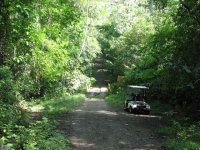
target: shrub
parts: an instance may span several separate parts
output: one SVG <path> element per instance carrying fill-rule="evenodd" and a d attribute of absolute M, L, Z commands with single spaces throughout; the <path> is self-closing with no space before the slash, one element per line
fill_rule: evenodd
<path fill-rule="evenodd" d="M 123 109 L 124 105 L 125 95 L 124 93 L 120 93 L 116 94 L 113 94 L 109 95 L 105 98 L 106 102 L 107 102 L 113 106 L 118 109 Z"/>
<path fill-rule="evenodd" d="M 13 150 L 17 149 L 34 150 L 41 150 L 39 149 L 46 150 L 51 150 L 56 149 L 61 150 L 65 149 L 69 146 L 69 142 L 64 138 L 64 136 L 55 130 L 56 126 L 54 121 L 54 123 L 50 123 L 50 122 L 47 118 L 43 118 L 41 121 L 33 122 L 29 124 L 29 127 L 27 127 L 19 125 L 13 125 L 11 130 L 6 131 L 6 132 L 5 136 L 0 139 L 2 149 Z"/>
<path fill-rule="evenodd" d="M 188 122 L 186 123 L 182 123 L 175 121 L 173 121 L 172 125 L 163 127 L 160 130 L 161 133 L 165 135 L 167 135 L 167 140 L 165 144 L 166 148 L 170 150 L 181 150 L 179 149 L 186 150 L 199 150 L 200 148 L 200 122 L 189 124 Z"/>
<path fill-rule="evenodd" d="M 17 101 L 17 99 L 15 95 L 16 93 L 16 89 L 15 85 L 13 81 L 13 77 L 11 72 L 10 71 L 8 67 L 0 67 L 0 98 L 1 102 L 12 105 L 16 103 Z"/>

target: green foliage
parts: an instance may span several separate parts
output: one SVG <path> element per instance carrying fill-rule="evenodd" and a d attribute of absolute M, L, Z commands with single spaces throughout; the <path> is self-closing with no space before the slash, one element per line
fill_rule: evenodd
<path fill-rule="evenodd" d="M 86 77 L 87 81 L 83 83 L 83 76 L 89 76 L 88 68 L 91 67 L 89 64 L 99 51 L 98 44 L 94 37 L 88 39 L 87 43 L 93 43 L 89 45 L 82 41 L 87 38 L 84 32 L 83 27 L 86 21 L 83 14 L 81 14 L 77 6 L 79 2 L 57 0 L 53 2 L 49 1 L 34 2 L 28 1 L 24 2 L 23 0 L 13 1 L 8 1 L 3 1 L 0 3 L 2 7 L 0 14 L 1 24 L 1 35 L 5 35 L 1 39 L 1 64 L 4 64 L 10 67 L 15 79 L 19 92 L 25 99 L 41 97 L 47 93 L 51 93 L 54 91 L 54 87 L 62 86 L 62 88 L 69 92 L 73 92 L 77 90 L 82 90 L 86 87 L 90 80 Z M 75 73 L 78 78 L 82 78 L 81 80 L 77 81 L 75 88 L 66 83 L 72 82 Z M 83 42 L 89 48 L 83 51 L 81 47 Z"/>
<path fill-rule="evenodd" d="M 172 117 L 173 114 L 172 110 L 173 112 L 173 107 L 169 104 L 168 103 L 164 103 L 158 100 L 151 99 L 151 97 L 148 98 L 147 96 L 147 101 L 148 103 L 151 107 L 151 112 L 154 114 L 158 115 L 162 115 L 162 116 L 167 118 Z"/>
<path fill-rule="evenodd" d="M 63 97 L 59 96 L 64 93 L 75 93 L 79 91 L 84 91 L 90 83 L 89 72 L 90 64 L 92 60 L 100 50 L 97 42 L 94 36 L 87 41 L 93 44 L 85 44 L 89 48 L 82 52 L 80 48 L 86 35 L 84 36 L 86 20 L 78 7 L 79 2 L 64 0 L 57 0 L 53 1 L 45 0 L 41 1 L 19 0 L 14 1 L 10 0 L 2 0 L 0 3 L 0 88 L 0 138 L 1 145 L 0 149 L 55 149 L 63 150 L 68 148 L 68 142 L 59 132 L 55 131 L 56 126 L 52 125 L 48 119 L 36 122 L 32 121 L 28 118 L 29 114 L 21 106 L 22 101 L 33 101 L 35 98 L 45 108 L 44 113 L 48 116 L 68 112 L 80 103 L 84 98 L 83 96 Z M 45 101 L 40 101 L 47 94 L 50 98 Z M 56 96 L 60 98 L 52 98 Z"/>
<path fill-rule="evenodd" d="M 101 27 L 99 27 L 101 35 L 99 41 L 101 44 L 104 54 L 104 56 L 107 61 L 106 66 L 109 71 L 112 75 L 112 76 L 116 77 L 119 75 L 125 75 L 128 70 L 129 72 L 131 68 L 135 67 L 135 63 L 140 63 L 141 57 L 148 56 L 142 54 L 147 52 L 146 51 L 144 45 L 151 34 L 154 33 L 154 27 L 152 19 L 148 10 L 143 7 L 143 1 L 141 2 L 135 2 L 135 4 L 131 4 L 130 6 L 126 6 L 126 4 L 120 4 L 123 6 L 128 10 L 126 11 L 131 13 L 127 15 L 133 16 L 137 14 L 137 17 L 134 17 L 133 21 L 126 30 L 121 29 L 125 31 L 121 32 L 117 29 L 119 24 L 121 27 L 120 22 L 118 25 L 118 18 L 113 19 L 110 25 L 105 25 Z M 123 21 L 124 22 L 126 22 L 125 18 L 127 14 L 121 14 L 119 15 L 124 15 Z M 146 12 L 144 17 L 144 15 L 140 16 L 145 12 Z M 126 28 L 126 26 L 123 27 Z M 120 9 L 119 12 L 121 11 Z M 130 23 L 130 19 L 129 22 Z"/>
<path fill-rule="evenodd" d="M 18 149 L 37 150 L 42 149 L 47 150 L 60 149 L 58 150 L 67 149 L 69 145 L 69 142 L 64 138 L 65 137 L 54 129 L 57 127 L 46 118 L 44 118 L 40 121 L 37 121 L 29 124 L 29 127 L 27 127 L 19 125 L 15 125 L 11 128 L 4 129 L 4 135 L 0 140 L 2 149 L 13 150 Z"/>
<path fill-rule="evenodd" d="M 53 116 L 65 113 L 72 111 L 73 108 L 74 110 L 74 107 L 78 106 L 84 101 L 85 97 L 84 95 L 80 94 L 78 95 L 66 96 L 64 95 L 60 97 L 56 97 L 42 101 L 39 105 L 40 105 L 45 108 L 44 109 L 43 111 L 44 115 Z"/>
<path fill-rule="evenodd" d="M 31 111 L 30 113 L 34 113 L 34 111 L 41 111 L 42 115 L 48 117 L 46 118 L 44 117 L 39 121 L 34 121 L 29 119 L 25 116 L 16 111 L 13 107 L 9 108 L 4 104 L 5 106 L 1 105 L 1 121 L 0 119 L 1 128 L 0 132 L 1 136 L 0 140 L 0 144 L 3 149 L 13 150 L 18 149 L 37 150 L 42 149 L 47 150 L 52 149 L 57 149 L 61 150 L 69 148 L 69 142 L 60 131 L 56 131 L 58 124 L 55 120 L 54 122 L 55 117 L 61 114 L 68 112 L 72 110 L 77 106 L 81 104 L 85 98 L 84 95 L 79 94 L 79 95 L 70 96 L 64 95 L 60 95 L 56 97 L 50 99 L 48 96 L 43 99 L 45 100 L 37 100 L 37 102 L 24 102 L 22 109 L 27 109 Z M 29 105 L 26 108 L 25 105 Z M 24 116 L 24 118 L 21 117 Z"/>
<path fill-rule="evenodd" d="M 116 82 L 116 81 L 118 75 L 124 76 L 125 84 L 145 84 L 150 86 L 151 98 L 161 101 L 165 103 L 167 102 L 184 112 L 191 117 L 198 119 L 198 109 L 199 105 L 198 101 L 199 81 L 199 41 L 199 19 L 197 19 L 199 15 L 196 10 L 199 5 L 196 1 L 191 2 L 172 0 L 174 1 L 160 0 L 153 1 L 148 1 L 148 3 L 143 1 L 130 4 L 127 13 L 133 14 L 137 14 L 134 19 L 136 20 L 127 29 L 124 25 L 125 30 L 116 36 L 117 31 L 119 31 L 117 27 L 121 25 L 118 20 L 122 19 L 125 23 L 127 20 L 119 17 L 110 19 L 112 25 L 99 27 L 101 35 L 99 42 L 100 42 L 103 50 L 106 61 L 105 65 L 114 80 L 110 80 Z M 119 2 L 124 8 L 117 11 L 120 12 L 127 6 Z M 138 6 L 135 10 L 131 10 L 136 6 Z M 126 16 L 126 14 L 122 14 L 122 16 Z"/>
<path fill-rule="evenodd" d="M 3 101 L 3 103 L 12 105 L 16 104 L 17 100 L 16 96 L 15 95 L 16 89 L 15 84 L 13 80 L 13 77 L 8 67 L 1 67 L 0 65 L 0 99 L 2 103 Z"/>
<path fill-rule="evenodd" d="M 17 106 L 18 100 L 16 96 L 16 89 L 15 84 L 13 80 L 13 77 L 8 67 L 4 67 L 0 66 L 0 138 L 2 134 L 3 135 L 7 128 L 11 128 L 9 127 L 11 126 L 21 119 L 21 112 Z"/>
<path fill-rule="evenodd" d="M 105 98 L 106 102 L 107 102 L 113 106 L 114 108 L 119 109 L 123 109 L 125 98 L 125 94 L 123 93 L 118 93 L 116 94 L 111 94 L 109 95 Z"/>
<path fill-rule="evenodd" d="M 185 125 L 182 124 L 174 120 L 171 126 L 167 126 L 163 127 L 160 129 L 160 133 L 167 135 L 168 138 L 165 144 L 166 148 L 172 150 L 177 150 L 181 149 L 186 150 L 190 149 L 191 150 L 198 150 L 200 146 L 200 135 L 199 122 L 188 125 L 188 123 Z"/>

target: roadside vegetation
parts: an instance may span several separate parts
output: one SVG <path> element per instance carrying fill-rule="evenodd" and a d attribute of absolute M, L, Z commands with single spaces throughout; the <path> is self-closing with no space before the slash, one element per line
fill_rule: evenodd
<path fill-rule="evenodd" d="M 68 113 L 73 110 L 77 106 L 78 106 L 84 101 L 85 97 L 83 94 L 77 94 L 75 95 L 61 95 L 57 97 L 47 96 L 41 99 L 39 99 L 29 102 L 25 101 L 21 101 L 18 106 L 21 110 L 20 114 L 13 113 L 12 110 L 9 114 L 10 117 L 20 116 L 20 118 L 16 118 L 18 122 L 12 122 L 14 123 L 9 122 L 8 125 L 0 126 L 3 130 L 3 136 L 0 141 L 1 143 L 1 148 L 7 150 L 25 149 L 30 150 L 28 149 L 34 150 L 45 149 L 43 150 L 56 149 L 61 150 L 65 149 L 69 149 L 70 143 L 66 138 L 66 136 L 61 131 L 57 129 L 59 125 L 55 118 L 64 113 Z M 0 119 L 6 122 L 6 120 L 11 118 L 2 118 Z"/>
<path fill-rule="evenodd" d="M 109 94 L 105 99 L 106 103 L 107 102 L 115 108 L 121 110 L 119 109 L 123 110 L 125 97 L 125 93 L 118 93 L 116 94 Z"/>
<path fill-rule="evenodd" d="M 181 120 L 173 119 L 171 120 L 170 125 L 161 127 L 160 131 L 158 132 L 166 136 L 167 139 L 165 143 L 166 148 L 172 150 L 177 150 L 181 149 L 190 150 L 199 150 L 200 148 L 200 122 L 196 122 L 190 123 L 192 122 L 188 119 L 184 119 L 182 118 Z"/>
<path fill-rule="evenodd" d="M 71 111 L 76 107 L 80 105 L 84 100 L 86 95 L 82 94 L 67 95 L 64 94 L 59 96 L 53 97 L 48 97 L 50 96 L 45 97 L 41 100 L 36 100 L 32 102 L 25 102 L 24 104 L 25 108 L 29 109 L 32 112 L 41 112 L 43 116 L 50 117 L 55 117 L 61 114 L 70 112 Z"/>
<path fill-rule="evenodd" d="M 99 52 L 98 46 L 95 47 L 86 41 L 92 38 L 86 38 L 86 33 L 89 29 L 85 30 L 87 23 L 87 14 L 85 2 L 77 1 L 75 2 L 71 1 L 59 0 L 51 1 L 47 0 L 43 1 L 7 0 L 2 0 L 0 3 L 0 90 L 0 149 L 5 150 L 48 150 L 52 149 L 63 150 L 69 148 L 69 142 L 66 138 L 67 135 L 62 134 L 58 129 L 58 124 L 55 117 L 63 113 L 67 113 L 83 102 L 85 96 L 77 93 L 84 93 L 85 89 L 91 84 L 91 80 L 90 76 L 91 70 L 91 62 Z M 91 54 L 87 54 L 89 50 Z"/>

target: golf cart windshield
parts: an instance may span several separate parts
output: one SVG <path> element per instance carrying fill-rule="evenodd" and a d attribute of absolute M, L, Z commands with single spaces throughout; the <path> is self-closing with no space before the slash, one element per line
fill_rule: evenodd
<path fill-rule="evenodd" d="M 128 88 L 128 96 L 131 98 L 128 98 L 134 101 L 144 101 L 146 98 L 146 90 L 149 88 L 145 86 L 137 86 L 129 85 Z"/>

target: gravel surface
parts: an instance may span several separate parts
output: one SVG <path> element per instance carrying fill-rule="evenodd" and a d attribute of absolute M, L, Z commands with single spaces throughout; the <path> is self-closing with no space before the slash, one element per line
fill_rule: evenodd
<path fill-rule="evenodd" d="M 126 112 L 117 112 L 105 103 L 104 99 L 100 98 L 87 98 L 83 105 L 70 114 L 66 114 L 60 117 L 60 121 L 61 125 L 60 129 L 65 132 L 66 135 L 70 140 L 72 144 L 71 147 L 72 150 L 159 150 L 163 149 L 162 144 L 163 141 L 156 132 L 159 126 L 161 121 L 160 117 L 151 115 L 138 115 L 130 114 Z"/>

